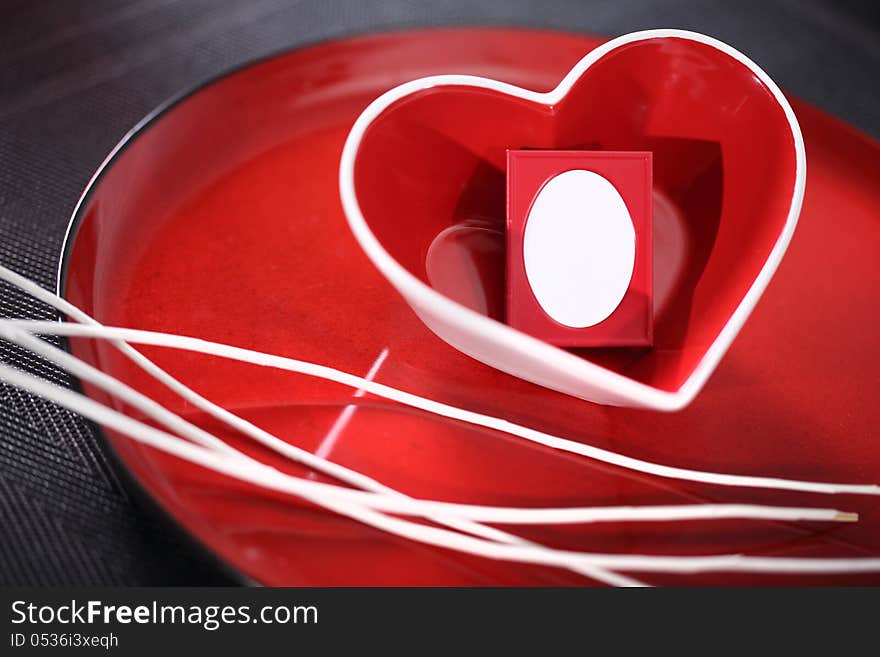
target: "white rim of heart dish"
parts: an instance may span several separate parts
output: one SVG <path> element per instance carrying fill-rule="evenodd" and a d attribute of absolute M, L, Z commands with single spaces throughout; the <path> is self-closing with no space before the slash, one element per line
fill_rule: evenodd
<path fill-rule="evenodd" d="M 669 411 L 679 410 L 688 405 L 703 387 L 749 316 L 772 278 L 792 238 L 800 212 L 805 188 L 806 160 L 802 134 L 793 110 L 780 89 L 764 71 L 745 55 L 723 42 L 699 33 L 673 29 L 656 29 L 630 33 L 608 41 L 586 54 L 553 90 L 537 92 L 487 78 L 467 75 L 435 75 L 414 80 L 391 89 L 372 102 L 355 121 L 343 148 L 339 172 L 339 186 L 343 208 L 352 232 L 366 254 L 380 271 L 404 296 L 411 305 L 410 297 L 464 330 L 509 349 L 528 353 L 565 375 L 606 391 L 626 405 Z M 766 261 L 748 291 L 685 382 L 675 391 L 662 390 L 617 373 L 537 339 L 463 306 L 438 292 L 409 272 L 386 251 L 370 229 L 362 213 L 355 190 L 354 171 L 359 148 L 364 134 L 374 120 L 390 106 L 407 96 L 430 88 L 449 86 L 483 88 L 548 106 L 559 102 L 592 65 L 614 50 L 631 43 L 658 38 L 673 38 L 689 40 L 713 47 L 747 67 L 772 94 L 784 113 L 790 128 L 796 155 L 796 172 L 788 215 L 784 226 Z"/>

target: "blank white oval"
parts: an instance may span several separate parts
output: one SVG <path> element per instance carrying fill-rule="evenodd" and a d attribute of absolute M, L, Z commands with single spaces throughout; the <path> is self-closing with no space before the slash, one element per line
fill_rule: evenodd
<path fill-rule="evenodd" d="M 598 324 L 612 314 L 623 298 L 630 284 L 635 262 L 635 232 L 630 214 L 620 194 L 607 179 L 596 173 L 584 170 L 571 170 L 557 175 L 545 184 L 534 201 L 527 217 L 524 235 L 524 251 L 525 269 L 532 291 L 541 307 L 552 319 L 568 327 L 583 328 Z"/>

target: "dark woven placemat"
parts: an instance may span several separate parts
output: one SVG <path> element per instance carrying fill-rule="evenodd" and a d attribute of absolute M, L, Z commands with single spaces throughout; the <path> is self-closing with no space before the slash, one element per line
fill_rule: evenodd
<path fill-rule="evenodd" d="M 0 0 L 0 262 L 52 288 L 67 220 L 85 183 L 108 151 L 130 126 L 165 98 L 238 64 L 286 48 L 359 32 L 396 27 L 495 23 L 564 29 L 611 35 L 653 27 L 678 27 L 707 32 L 744 50 L 786 89 L 876 135 L 880 135 L 880 28 L 869 8 L 876 3 L 769 0 L 758 2 L 708 2 L 660 0 L 516 0 L 419 2 L 396 0 L 307 1 L 281 0 L 144 0 Z M 230 582 L 230 577 L 127 492 L 87 424 L 49 404 L 2 385 L 0 389 L 0 585 L 117 584 L 197 584 Z M 0 285 L 0 316 L 50 318 L 53 313 Z M 37 360 L 0 342 L 0 358 L 63 383 L 66 377 Z"/>

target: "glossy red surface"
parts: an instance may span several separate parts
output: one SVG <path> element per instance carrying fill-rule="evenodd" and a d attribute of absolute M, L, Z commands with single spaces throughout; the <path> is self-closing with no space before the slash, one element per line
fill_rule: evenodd
<path fill-rule="evenodd" d="M 653 315 L 652 250 L 651 214 L 652 204 L 651 153 L 594 151 L 527 150 L 507 152 L 506 264 L 506 315 L 504 320 L 508 325 L 553 344 L 566 347 L 649 346 L 652 342 Z M 633 267 L 622 298 L 606 318 L 593 325 L 581 328 L 561 324 L 546 313 L 536 297 L 525 266 L 524 241 L 527 223 L 531 221 L 533 204 L 549 179 L 570 170 L 587 170 L 601 175 L 620 196 L 628 214 L 625 220 L 631 225 L 635 236 Z M 609 218 L 595 210 L 589 199 L 572 199 L 584 220 L 594 227 L 594 240 L 601 244 L 603 240 L 603 227 Z M 583 251 L 578 251 L 578 258 L 583 258 Z M 562 234 L 561 240 L 572 239 Z M 460 288 L 473 287 L 462 284 Z"/>
<path fill-rule="evenodd" d="M 348 231 L 337 195 L 337 169 L 342 143 L 357 114 L 377 94 L 407 79 L 444 72 L 479 73 L 531 88 L 550 89 L 598 39 L 547 32 L 480 29 L 387 34 L 326 44 L 274 58 L 226 77 L 184 100 L 152 122 L 110 164 L 87 198 L 68 262 L 66 296 L 108 324 L 176 332 L 321 362 L 362 375 L 384 354 L 377 381 L 640 457 L 686 467 L 832 481 L 875 482 L 880 478 L 880 407 L 876 402 L 880 351 L 873 314 L 880 283 L 877 264 L 880 239 L 880 145 L 800 102 L 795 107 L 805 133 L 810 168 L 802 220 L 789 251 L 760 304 L 701 395 L 684 412 L 669 414 L 599 406 L 564 396 L 500 373 L 453 350 L 430 332 L 372 266 Z M 732 521 L 516 528 L 519 533 L 552 545 L 600 551 L 701 554 L 721 551 L 783 555 L 867 556 L 880 554 L 880 512 L 876 498 L 811 495 L 686 484 L 640 475 L 401 408 L 333 384 L 185 353 L 144 347 L 144 352 L 201 392 L 300 446 L 327 451 L 331 459 L 363 470 L 408 493 L 447 500 L 524 505 L 667 503 L 707 500 L 829 505 L 861 513 L 860 523 L 842 525 Z M 590 584 L 568 571 L 495 562 L 413 544 L 280 496 L 254 491 L 111 434 L 112 445 L 146 490 L 185 528 L 222 558 L 261 583 L 297 585 L 419 584 Z M 716 236 L 714 249 L 726 253 L 708 273 L 710 252 L 691 260 L 684 277 L 702 269 L 700 286 L 686 303 L 715 323 L 712 277 L 737 284 L 762 256 L 775 226 L 757 222 L 761 228 Z M 669 201 L 684 209 L 701 203 L 696 186 L 684 184 L 702 176 L 705 193 L 718 195 L 717 145 L 672 139 L 651 146 L 657 158 L 690 152 L 680 181 L 657 182 L 681 194 Z M 73 350 L 238 444 L 245 444 L 157 386 L 106 346 L 76 339 Z M 878 576 L 776 577 L 717 574 L 697 577 L 642 575 L 651 584 L 880 583 Z M 726 187 L 722 202 L 764 213 L 777 201 L 770 193 L 761 204 Z M 740 163 L 759 183 L 779 165 L 772 157 Z M 421 208 L 411 208 L 412 218 L 396 228 L 401 244 L 420 235 Z M 614 115 L 614 103 L 634 98 L 624 93 L 593 113 L 591 122 Z M 774 142 L 770 128 L 745 141 L 751 150 Z M 340 414 L 350 402 L 358 409 L 343 422 Z M 738 256 L 721 244 L 742 240 Z"/>

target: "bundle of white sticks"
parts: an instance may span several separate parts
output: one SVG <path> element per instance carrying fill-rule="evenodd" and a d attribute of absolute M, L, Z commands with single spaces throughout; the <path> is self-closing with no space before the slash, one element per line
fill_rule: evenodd
<path fill-rule="evenodd" d="M 532 429 L 494 417 L 454 407 L 322 365 L 179 335 L 105 326 L 69 302 L 1 265 L 0 278 L 69 317 L 69 323 L 7 319 L 0 320 L 0 338 L 26 349 L 127 404 L 166 430 L 159 430 L 88 397 L 0 363 L 0 380 L 53 402 L 117 432 L 199 466 L 257 486 L 294 496 L 356 521 L 417 542 L 494 559 L 561 567 L 614 586 L 645 586 L 630 573 L 746 572 L 787 574 L 880 573 L 880 558 L 789 558 L 726 554 L 687 556 L 594 553 L 558 549 L 535 543 L 491 525 L 551 525 L 618 521 L 649 522 L 735 518 L 798 521 L 857 522 L 858 515 L 835 509 L 744 504 L 699 504 L 544 508 L 483 506 L 413 498 L 373 478 L 295 446 L 201 396 L 136 350 L 131 344 L 149 345 L 190 351 L 326 379 L 439 416 L 489 428 L 556 449 L 655 476 L 727 486 L 775 489 L 826 494 L 880 495 L 880 485 L 826 483 L 691 470 L 649 462 Z M 328 484 L 288 474 L 257 460 L 173 412 L 133 388 L 58 347 L 40 339 L 37 335 L 65 336 L 107 340 L 142 369 L 197 408 L 280 455 L 332 477 L 346 485 Z"/>

